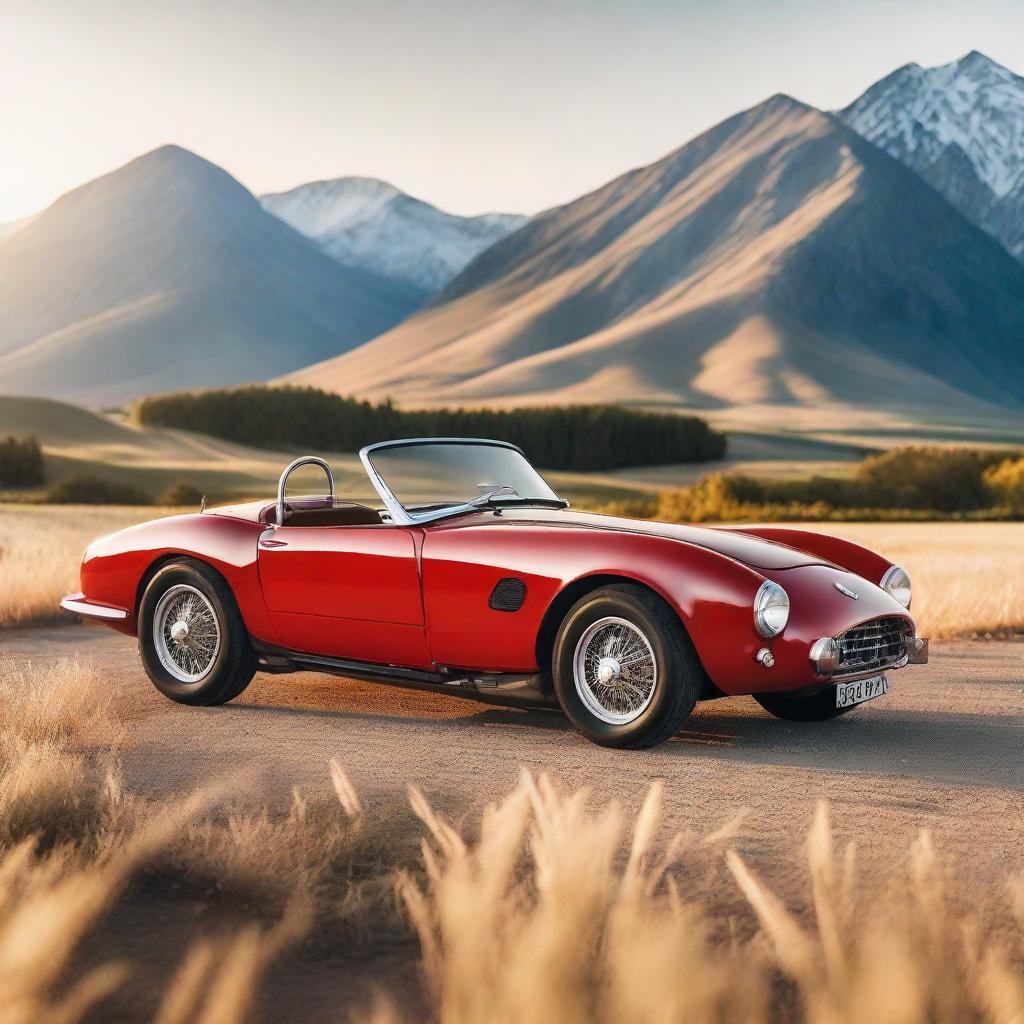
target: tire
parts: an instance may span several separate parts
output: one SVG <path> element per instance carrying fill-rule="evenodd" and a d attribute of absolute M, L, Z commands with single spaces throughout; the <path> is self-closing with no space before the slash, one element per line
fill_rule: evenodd
<path fill-rule="evenodd" d="M 222 577 L 206 564 L 193 559 L 180 559 L 162 566 L 151 579 L 141 600 L 138 619 L 139 652 L 146 672 L 158 690 L 172 700 L 186 705 L 209 706 L 226 703 L 242 693 L 255 674 L 258 661 L 231 590 Z M 165 631 L 162 641 L 154 627 L 158 620 L 166 625 L 172 619 L 178 619 L 171 628 L 186 620 L 186 635 L 177 640 Z M 188 622 L 193 630 L 193 644 L 189 644 Z M 194 645 L 199 639 L 203 647 Z"/>
<path fill-rule="evenodd" d="M 836 707 L 835 687 L 829 687 L 811 696 L 796 697 L 785 693 L 773 693 L 755 694 L 754 698 L 764 709 L 777 718 L 793 722 L 809 723 L 830 721 L 855 709 L 858 705 L 841 708 Z"/>
<path fill-rule="evenodd" d="M 587 594 L 572 606 L 560 627 L 554 645 L 552 664 L 554 687 L 562 708 L 575 727 L 591 741 L 606 747 L 633 749 L 653 747 L 677 733 L 692 711 L 701 691 L 704 673 L 691 642 L 679 620 L 663 600 L 640 586 L 624 584 L 605 587 Z M 623 654 L 623 664 L 619 666 L 613 655 Z M 607 683 L 602 682 L 601 672 L 609 674 Z M 627 699 L 633 706 L 622 706 Z"/>

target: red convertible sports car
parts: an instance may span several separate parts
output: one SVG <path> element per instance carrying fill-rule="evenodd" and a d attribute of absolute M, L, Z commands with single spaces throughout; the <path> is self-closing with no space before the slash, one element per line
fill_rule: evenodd
<path fill-rule="evenodd" d="M 888 691 L 887 672 L 927 660 L 927 641 L 917 637 L 910 611 L 911 585 L 905 570 L 861 546 L 820 534 L 785 528 L 705 528 L 655 523 L 571 511 L 513 444 L 475 439 L 418 439 L 382 442 L 362 449 L 360 458 L 381 500 L 378 508 L 337 497 L 331 467 L 316 457 L 297 459 L 281 475 L 277 499 L 222 507 L 145 523 L 97 540 L 85 551 L 80 592 L 65 597 L 62 607 L 137 637 L 143 665 L 158 690 L 177 702 L 196 705 L 222 704 L 241 694 L 256 672 L 323 671 L 363 679 L 465 694 L 499 703 L 559 706 L 583 734 L 601 745 L 636 748 L 655 745 L 678 731 L 699 699 L 750 694 L 770 713 L 795 722 L 830 720 Z M 321 466 L 330 486 L 323 497 L 287 498 L 286 483 L 296 467 Z"/>

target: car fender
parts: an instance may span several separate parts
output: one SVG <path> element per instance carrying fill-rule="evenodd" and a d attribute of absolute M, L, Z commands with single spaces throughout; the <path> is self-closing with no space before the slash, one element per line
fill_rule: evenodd
<path fill-rule="evenodd" d="M 722 528 L 728 532 L 742 533 L 789 546 L 822 558 L 876 584 L 880 582 L 886 571 L 893 565 L 891 561 L 871 550 L 853 542 L 822 533 L 785 527 L 765 526 L 745 526 L 736 528 Z"/>
<path fill-rule="evenodd" d="M 257 550 L 259 537 L 267 527 L 259 523 L 199 513 L 169 517 L 139 524 L 98 539 L 87 547 L 81 569 L 81 590 L 87 601 L 124 610 L 128 617 L 111 625 L 125 633 L 137 635 L 137 611 L 144 583 L 153 567 L 176 556 L 192 557 L 207 563 L 222 575 L 233 592 L 247 630 L 254 637 L 272 643 L 276 640 L 268 615 L 257 571 Z"/>

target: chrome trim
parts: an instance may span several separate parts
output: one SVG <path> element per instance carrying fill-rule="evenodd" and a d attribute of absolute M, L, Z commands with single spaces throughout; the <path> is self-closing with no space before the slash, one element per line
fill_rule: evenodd
<path fill-rule="evenodd" d="M 904 655 L 901 659 L 894 663 L 883 667 L 863 671 L 844 674 L 838 674 L 828 677 L 827 683 L 842 683 L 856 681 L 862 679 L 870 678 L 903 668 L 908 664 L 908 656 Z"/>
<path fill-rule="evenodd" d="M 335 492 L 335 484 L 332 471 L 328 463 L 319 457 L 311 456 L 305 456 L 296 459 L 285 468 L 280 477 L 276 505 L 276 526 L 283 526 L 284 522 L 286 485 L 288 478 L 293 471 L 305 465 L 317 465 L 325 471 L 328 481 L 330 490 L 328 496 L 333 499 Z"/>
<path fill-rule="evenodd" d="M 818 674 L 825 676 L 832 676 L 838 666 L 840 655 L 840 648 L 834 637 L 822 637 L 813 643 L 809 652 L 809 658 Z M 827 654 L 831 664 L 830 668 L 824 663 Z"/>
<path fill-rule="evenodd" d="M 839 661 L 836 672 L 832 678 L 846 680 L 853 674 L 863 678 L 872 673 L 877 673 L 907 665 L 914 638 L 913 622 L 905 615 L 883 615 L 868 619 L 848 628 L 833 638 L 839 647 Z M 889 653 L 885 653 L 885 648 L 897 648 Z M 870 654 L 870 659 L 863 658 L 865 654 Z"/>
<path fill-rule="evenodd" d="M 371 457 L 374 452 L 399 447 L 413 447 L 431 444 L 456 444 L 500 447 L 512 450 L 520 454 L 543 480 L 543 475 L 529 462 L 521 448 L 509 442 L 481 438 L 449 437 L 432 437 L 428 438 L 410 438 L 379 442 L 365 446 L 359 452 L 359 457 L 368 476 L 386 508 L 393 523 L 406 526 L 425 524 L 455 515 L 479 510 L 479 498 L 460 505 L 418 514 L 409 514 L 394 494 L 382 476 L 373 465 Z M 554 495 L 558 493 L 548 485 Z M 564 507 L 569 507 L 567 500 Z"/>
<path fill-rule="evenodd" d="M 95 604 L 66 595 L 60 602 L 60 607 L 69 612 L 86 617 L 108 620 L 126 620 L 129 612 L 123 609 L 104 606 Z"/>
<path fill-rule="evenodd" d="M 927 638 L 915 637 L 910 647 L 909 660 L 909 664 L 927 664 L 929 659 L 929 641 Z"/>
<path fill-rule="evenodd" d="M 765 579 L 756 592 L 753 604 L 753 614 L 755 629 L 758 634 L 765 639 L 772 639 L 784 632 L 788 624 L 791 611 L 788 593 L 781 585 L 771 580 Z M 787 603 L 787 614 L 786 621 L 781 628 L 772 632 L 768 631 L 761 618 L 762 610 L 760 606 L 763 596 L 775 588 L 785 596 Z"/>
<path fill-rule="evenodd" d="M 153 613 L 152 637 L 157 656 L 164 670 L 181 683 L 197 684 L 209 674 L 220 652 L 222 644 L 221 628 L 214 608 L 208 597 L 193 585 L 176 584 L 162 594 Z"/>
<path fill-rule="evenodd" d="M 658 663 L 650 641 L 636 623 L 619 616 L 605 616 L 590 624 L 580 637 L 573 656 L 573 675 L 576 692 L 585 709 L 600 721 L 613 726 L 627 725 L 639 719 L 650 705 L 658 689 L 659 679 Z"/>

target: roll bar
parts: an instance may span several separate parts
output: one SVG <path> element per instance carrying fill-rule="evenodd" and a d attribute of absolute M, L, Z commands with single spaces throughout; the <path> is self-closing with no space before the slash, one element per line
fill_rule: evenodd
<path fill-rule="evenodd" d="M 285 508 L 285 498 L 287 481 L 292 472 L 305 465 L 316 465 L 323 469 L 327 477 L 329 488 L 329 497 L 333 499 L 335 495 L 335 484 L 332 471 L 328 463 L 319 457 L 311 456 L 305 456 L 296 459 L 285 468 L 279 479 L 276 507 L 276 514 L 277 526 L 282 526 L 284 522 Z"/>

